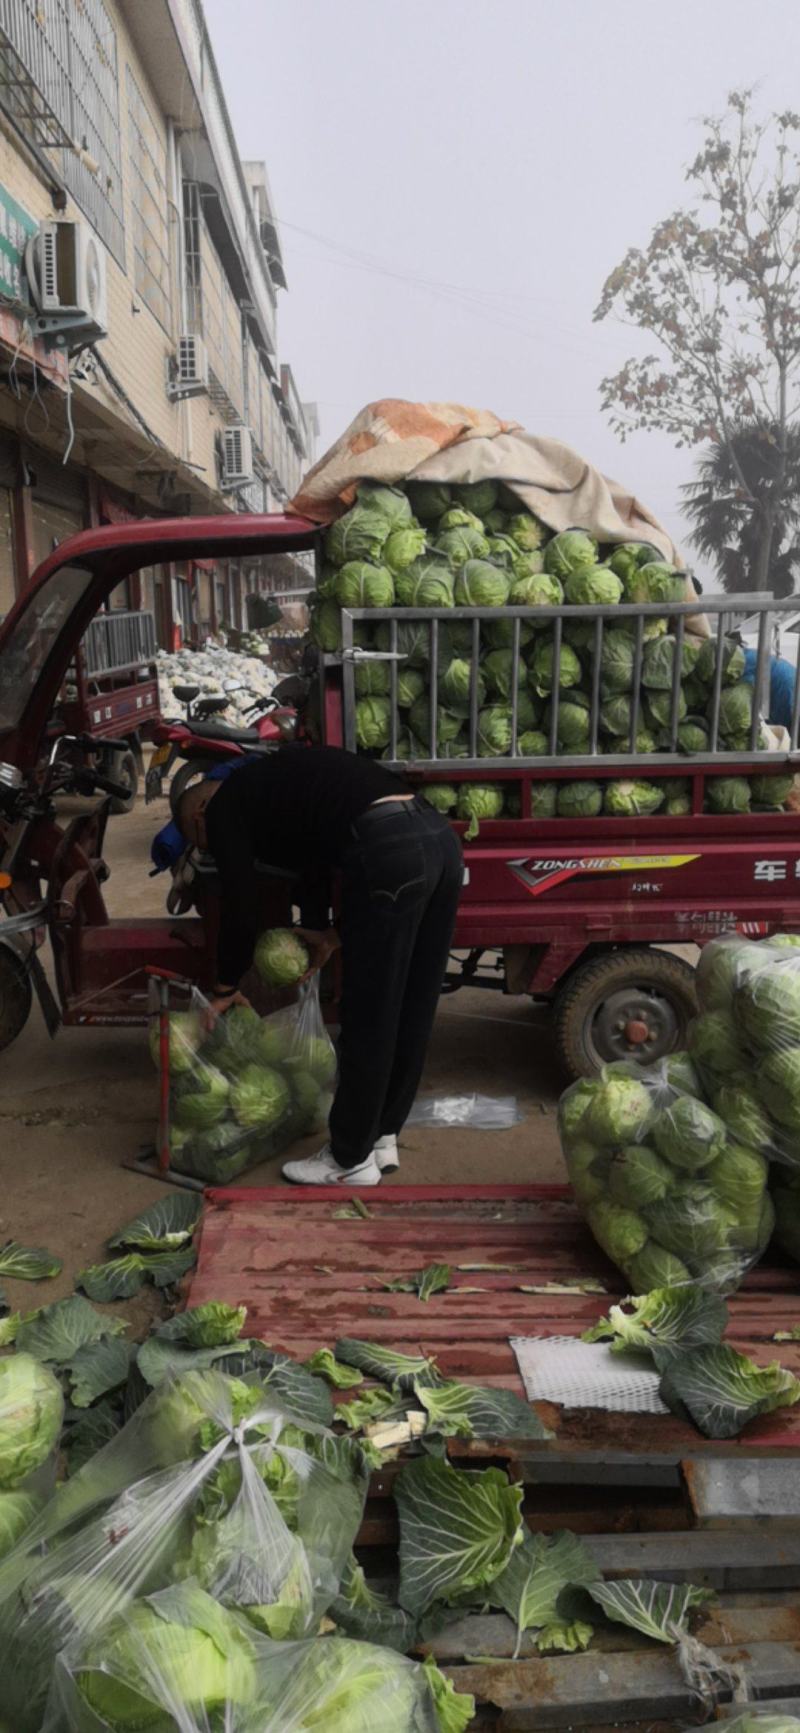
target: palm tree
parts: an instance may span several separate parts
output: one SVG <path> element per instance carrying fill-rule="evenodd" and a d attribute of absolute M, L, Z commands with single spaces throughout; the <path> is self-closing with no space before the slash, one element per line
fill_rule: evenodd
<path fill-rule="evenodd" d="M 698 461 L 696 479 L 683 485 L 684 509 L 693 526 L 689 539 L 697 552 L 714 563 L 726 592 L 766 589 L 779 598 L 792 594 L 800 564 L 800 427 L 788 429 L 785 455 L 780 451 L 775 430 L 767 420 L 749 423 L 705 452 Z M 759 585 L 758 574 L 764 536 L 770 540 L 764 585 Z"/>

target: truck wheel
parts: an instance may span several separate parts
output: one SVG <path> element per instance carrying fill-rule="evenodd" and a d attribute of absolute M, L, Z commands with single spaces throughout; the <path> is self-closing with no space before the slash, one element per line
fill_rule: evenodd
<path fill-rule="evenodd" d="M 122 815 L 130 812 L 134 808 L 139 782 L 139 771 L 135 754 L 132 749 L 114 756 L 109 774 L 114 780 L 124 784 L 129 791 L 128 795 L 123 798 L 111 797 L 110 810 L 113 815 Z"/>
<path fill-rule="evenodd" d="M 556 1042 L 560 1057 L 572 1077 L 592 1075 L 605 1063 L 623 1058 L 648 1064 L 684 1046 L 687 1024 L 697 1011 L 693 970 L 685 961 L 650 947 L 624 949 L 592 960 L 577 969 L 558 997 L 555 1004 Z"/>
<path fill-rule="evenodd" d="M 32 987 L 29 972 L 23 963 L 9 947 L 3 944 L 0 948 L 0 1051 L 11 1045 L 26 1024 L 32 1006 Z"/>

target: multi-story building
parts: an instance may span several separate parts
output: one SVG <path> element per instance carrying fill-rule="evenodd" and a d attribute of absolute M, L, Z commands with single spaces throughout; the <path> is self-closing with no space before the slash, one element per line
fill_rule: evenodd
<path fill-rule="evenodd" d="M 275 510 L 290 499 L 312 457 L 317 414 L 298 394 L 291 368 L 278 360 L 277 297 L 287 284 L 265 166 L 240 160 L 199 0 L 0 0 L 0 617 L 42 557 L 74 530 L 107 521 L 161 514 Z M 263 563 L 244 570 L 227 564 L 160 567 L 120 587 L 114 599 L 120 607 L 153 607 L 162 644 L 199 636 L 224 620 L 245 624 L 245 597 L 274 582 Z"/>

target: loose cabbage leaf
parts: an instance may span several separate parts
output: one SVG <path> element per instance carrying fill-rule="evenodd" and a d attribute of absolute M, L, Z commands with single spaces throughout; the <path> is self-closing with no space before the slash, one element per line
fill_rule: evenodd
<path fill-rule="evenodd" d="M 63 1442 L 67 1458 L 68 1474 L 73 1475 L 117 1434 L 121 1426 L 121 1421 L 113 1403 L 108 1400 L 103 1400 L 88 1408 L 69 1429 Z"/>
<path fill-rule="evenodd" d="M 232 1306 L 222 1302 L 210 1301 L 178 1313 L 158 1326 L 156 1333 L 162 1338 L 183 1344 L 189 1348 L 226 1347 L 238 1341 L 247 1316 L 247 1308 L 243 1306 Z"/>
<path fill-rule="evenodd" d="M 516 1624 L 518 1634 L 517 1653 L 522 1633 L 527 1629 L 552 1625 L 564 1609 L 559 1604 L 566 1588 L 591 1585 L 599 1579 L 600 1573 L 594 1557 L 585 1545 L 571 1532 L 564 1530 L 548 1536 L 526 1532 L 522 1542 L 513 1553 L 507 1567 L 491 1586 L 487 1596 L 493 1604 L 501 1607 Z"/>
<path fill-rule="evenodd" d="M 432 1386 L 416 1380 L 414 1387 L 417 1398 L 427 1413 L 430 1429 L 444 1436 L 469 1436 L 477 1438 L 509 1438 L 532 1437 L 543 1439 L 551 1437 L 534 1408 L 510 1391 L 488 1387 L 465 1385 L 453 1380 Z"/>
<path fill-rule="evenodd" d="M 50 1304 L 22 1322 L 17 1332 L 16 1341 L 17 1350 L 29 1353 L 39 1360 L 59 1366 L 66 1366 L 72 1362 L 77 1351 L 90 1343 L 126 1333 L 127 1325 L 123 1320 L 110 1318 L 101 1314 L 85 1299 L 77 1294 Z"/>
<path fill-rule="evenodd" d="M 624 1579 L 612 1582 L 595 1582 L 586 1585 L 589 1595 L 612 1621 L 622 1623 L 660 1642 L 668 1644 L 675 1643 L 686 1630 L 689 1614 L 714 1599 L 713 1592 L 693 1585 L 656 1582 L 643 1579 Z"/>
<path fill-rule="evenodd" d="M 295 1361 L 270 1349 L 258 1339 L 242 1339 L 230 1344 L 194 1349 L 168 1337 L 165 1326 L 139 1346 L 137 1357 L 138 1370 L 148 1385 L 155 1387 L 168 1377 L 178 1377 L 188 1371 L 204 1371 L 212 1367 L 233 1377 L 243 1377 L 249 1372 L 257 1372 L 262 1386 L 270 1391 L 297 1421 L 325 1427 L 332 1423 L 333 1405 L 330 1390 L 322 1379 L 314 1376 Z"/>
<path fill-rule="evenodd" d="M 56 1276 L 62 1270 L 62 1261 L 44 1248 L 28 1248 L 13 1240 L 9 1240 L 0 1250 L 0 1275 L 12 1278 L 35 1281 Z"/>
<path fill-rule="evenodd" d="M 362 1373 L 337 1360 L 332 1350 L 325 1346 L 316 1351 L 304 1363 L 305 1369 L 312 1374 L 325 1378 L 333 1387 L 345 1389 L 354 1387 L 362 1382 Z"/>
<path fill-rule="evenodd" d="M 109 1248 L 132 1247 L 140 1251 L 165 1251 L 184 1246 L 192 1236 L 199 1222 L 203 1207 L 201 1195 L 185 1191 L 177 1191 L 167 1193 L 132 1219 L 108 1241 Z"/>
<path fill-rule="evenodd" d="M 523 1537 L 521 1509 L 523 1488 L 511 1485 L 506 1474 L 495 1468 L 468 1474 L 458 1472 L 442 1461 L 429 1457 L 414 1460 L 401 1470 L 394 1487 L 400 1522 L 400 1604 L 410 1613 L 419 1616 L 436 1601 L 449 1601 L 491 1584 L 503 1571 Z"/>
<path fill-rule="evenodd" d="M 88 1344 L 76 1352 L 70 1366 L 71 1402 L 77 1408 L 87 1408 L 100 1397 L 126 1383 L 135 1346 L 116 1337 L 107 1337 L 99 1341 Z"/>
<path fill-rule="evenodd" d="M 364 1374 L 405 1390 L 414 1389 L 417 1382 L 433 1383 L 441 1381 L 435 1361 L 429 1357 L 404 1355 L 382 1345 L 356 1339 L 343 1338 L 336 1342 L 335 1353 L 337 1359 L 360 1370 Z"/>
<path fill-rule="evenodd" d="M 711 1438 L 724 1439 L 737 1437 L 746 1423 L 757 1416 L 800 1401 L 800 1381 L 776 1362 L 761 1368 L 727 1344 L 699 1348 L 676 1357 L 666 1367 L 660 1388 L 661 1397 L 673 1411 L 687 1410 L 700 1431 Z"/>
<path fill-rule="evenodd" d="M 433 1294 L 444 1291 L 449 1287 L 453 1268 L 448 1264 L 432 1264 L 408 1277 L 390 1280 L 381 1284 L 387 1291 L 416 1293 L 420 1301 L 427 1302 Z"/>
<path fill-rule="evenodd" d="M 137 1293 L 146 1280 L 151 1280 L 157 1288 L 162 1289 L 175 1283 L 192 1267 L 196 1260 L 195 1249 L 191 1245 L 172 1251 L 164 1252 L 148 1257 L 136 1252 L 129 1253 L 101 1264 L 90 1266 L 80 1272 L 75 1284 L 92 1299 L 103 1302 L 129 1298 Z"/>
<path fill-rule="evenodd" d="M 435 1715 L 439 1733 L 464 1733 L 474 1718 L 476 1710 L 475 1698 L 468 1694 L 457 1692 L 453 1681 L 439 1670 L 430 1654 L 424 1658 L 423 1668 L 433 1700 Z"/>
<path fill-rule="evenodd" d="M 594 1626 L 583 1621 L 577 1620 L 571 1623 L 553 1622 L 540 1631 L 536 1639 L 536 1646 L 540 1653 L 567 1652 L 580 1652 L 588 1649 L 594 1634 Z"/>
<path fill-rule="evenodd" d="M 407 1401 L 381 1387 L 376 1387 L 336 1407 L 335 1418 L 340 1421 L 352 1432 L 360 1431 L 367 1425 L 384 1421 L 405 1419 L 408 1405 Z"/>
<path fill-rule="evenodd" d="M 346 1636 L 375 1643 L 404 1653 L 412 1646 L 415 1633 L 415 1622 L 407 1612 L 371 1587 L 355 1557 L 351 1556 L 343 1574 L 339 1593 L 329 1609 L 329 1616 Z"/>
<path fill-rule="evenodd" d="M 659 1348 L 662 1356 L 683 1352 L 708 1344 L 721 1342 L 728 1320 L 727 1306 L 720 1296 L 695 1287 L 655 1289 L 643 1297 L 633 1297 L 609 1308 L 608 1314 L 583 1334 L 583 1340 L 589 1342 L 609 1340 L 613 1352 Z"/>

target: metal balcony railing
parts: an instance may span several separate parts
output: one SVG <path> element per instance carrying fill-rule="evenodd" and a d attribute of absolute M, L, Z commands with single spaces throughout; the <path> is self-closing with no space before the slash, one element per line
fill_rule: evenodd
<path fill-rule="evenodd" d="M 82 653 L 86 677 L 91 678 L 109 674 L 121 669 L 149 664 L 156 654 L 156 632 L 154 615 L 148 611 L 114 611 L 97 615 L 90 624 L 82 640 Z"/>

